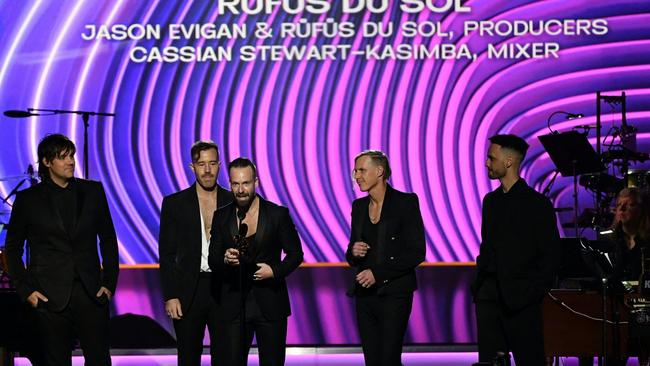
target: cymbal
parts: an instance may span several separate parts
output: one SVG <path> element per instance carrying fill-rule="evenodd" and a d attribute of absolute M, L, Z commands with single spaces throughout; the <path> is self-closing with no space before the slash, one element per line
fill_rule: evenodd
<path fill-rule="evenodd" d="M 4 177 L 0 177 L 0 181 L 7 181 L 23 179 L 29 177 L 29 175 L 25 174 L 21 174 L 23 175 L 19 175 Z"/>

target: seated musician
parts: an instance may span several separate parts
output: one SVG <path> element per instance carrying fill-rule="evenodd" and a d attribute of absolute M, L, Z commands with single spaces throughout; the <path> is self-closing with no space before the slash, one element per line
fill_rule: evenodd
<path fill-rule="evenodd" d="M 625 188 L 617 196 L 615 211 L 615 217 L 611 227 L 612 233 L 608 235 L 608 239 L 614 242 L 610 258 L 614 266 L 615 278 L 624 281 L 637 281 L 641 275 L 642 267 L 642 250 L 650 257 L 650 200 L 647 192 L 636 188 Z M 640 365 L 649 365 L 650 338 L 645 337 L 629 340 L 630 347 L 638 349 Z"/>
<path fill-rule="evenodd" d="M 646 254 L 650 256 L 650 204 L 647 193 L 636 188 L 625 188 L 618 194 L 616 203 L 615 216 L 612 226 L 612 233 L 608 235 L 610 240 L 616 242 L 610 255 L 618 279 L 625 281 L 635 281 L 639 279 L 641 272 L 641 254 L 643 249 L 646 248 Z"/>

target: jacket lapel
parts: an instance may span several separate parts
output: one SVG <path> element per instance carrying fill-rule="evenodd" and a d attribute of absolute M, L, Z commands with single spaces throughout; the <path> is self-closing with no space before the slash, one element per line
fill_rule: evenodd
<path fill-rule="evenodd" d="M 86 195 L 82 185 L 80 185 L 77 180 L 75 189 L 76 201 L 76 207 L 75 214 L 73 217 L 72 230 L 70 234 L 72 237 L 76 233 L 79 225 L 79 221 L 81 221 Z"/>
<path fill-rule="evenodd" d="M 200 254 L 202 247 L 202 233 L 204 229 L 201 224 L 201 214 L 199 202 L 198 197 L 196 190 L 196 183 L 194 183 L 187 191 L 188 196 L 187 200 L 188 206 L 188 210 L 187 214 L 190 220 L 190 224 L 192 228 L 190 241 L 195 246 L 195 250 L 198 250 Z"/>
<path fill-rule="evenodd" d="M 239 231 L 238 224 L 238 220 L 236 214 L 236 204 L 233 204 L 229 211 L 231 211 L 229 213 L 228 224 L 230 233 L 230 237 L 233 238 L 238 235 Z"/>
<path fill-rule="evenodd" d="M 385 195 L 378 228 L 377 249 L 376 247 L 377 252 L 376 257 L 378 262 L 381 263 L 384 261 L 384 251 L 386 244 L 387 229 L 389 223 L 392 218 L 391 215 L 395 211 L 392 205 L 392 194 L 393 188 L 388 184 Z"/>
<path fill-rule="evenodd" d="M 217 188 L 217 206 L 216 208 L 218 209 L 227 205 L 233 202 L 233 196 L 231 192 L 225 189 L 218 185 Z"/>
<path fill-rule="evenodd" d="M 257 228 L 254 241 L 251 250 L 251 258 L 256 258 L 263 248 L 262 244 L 266 242 L 265 239 L 266 233 L 268 215 L 267 212 L 267 203 L 261 196 L 257 195 L 259 199 L 259 206 Z"/>
<path fill-rule="evenodd" d="M 354 217 L 354 222 L 359 224 L 352 226 L 353 234 L 354 241 L 363 241 L 362 232 L 363 227 L 363 223 L 365 219 L 364 215 L 368 215 L 369 196 L 365 196 L 357 207 L 361 208 L 353 211 Z"/>

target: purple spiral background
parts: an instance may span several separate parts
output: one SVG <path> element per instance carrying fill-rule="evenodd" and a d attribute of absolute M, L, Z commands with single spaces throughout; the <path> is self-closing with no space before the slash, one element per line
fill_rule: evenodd
<path fill-rule="evenodd" d="M 550 180 L 554 166 L 536 138 L 546 131 L 546 118 L 556 109 L 584 113 L 586 118 L 574 121 L 553 120 L 555 129 L 567 130 L 576 125 L 595 123 L 596 91 L 612 94 L 628 93 L 628 122 L 639 128 L 639 150 L 650 150 L 650 2 L 643 0 L 526 0 L 479 0 L 463 2 L 472 13 L 402 13 L 395 0 L 384 14 L 341 14 L 341 3 L 335 0 L 329 15 L 290 15 L 280 11 L 258 16 L 217 15 L 215 2 L 165 1 L 0 1 L 0 110 L 32 107 L 116 112 L 118 117 L 90 119 L 90 178 L 104 182 L 117 230 L 122 264 L 157 263 L 157 238 L 161 197 L 191 185 L 189 148 L 196 139 L 212 139 L 221 147 L 223 163 L 241 155 L 250 157 L 258 164 L 262 195 L 289 207 L 303 240 L 307 262 L 342 262 L 349 229 L 350 202 L 361 194 L 350 179 L 352 157 L 365 148 L 384 149 L 392 161 L 394 187 L 418 193 L 427 233 L 427 262 L 472 262 L 479 246 L 481 197 L 496 186 L 487 179 L 483 164 L 489 136 L 496 133 L 515 133 L 525 137 L 531 145 L 523 176 L 539 190 Z M 130 62 L 128 54 L 132 46 L 235 46 L 265 44 L 350 44 L 354 50 L 369 44 L 420 43 L 430 45 L 448 41 L 437 38 L 347 38 L 198 40 L 82 41 L 85 24 L 253 23 L 264 20 L 277 28 L 281 22 L 296 22 L 302 18 L 324 21 L 327 17 L 359 23 L 370 20 L 400 24 L 408 20 L 443 22 L 443 29 L 455 31 L 454 44 L 467 44 L 480 55 L 476 61 L 364 61 L 358 57 L 342 61 L 235 62 L 142 64 Z M 17 175 L 36 160 L 36 145 L 43 134 L 61 131 L 83 146 L 82 123 L 77 117 L 63 116 L 14 120 L 1 117 L 0 152 L 0 177 Z M 607 19 L 610 31 L 604 36 L 478 37 L 461 35 L 464 20 Z M 561 45 L 560 59 L 490 60 L 485 55 L 487 44 L 556 41 Z M 550 194 L 558 207 L 571 205 L 570 179 L 559 177 Z M 604 130 L 620 122 L 618 110 L 603 109 Z M 5 197 L 16 182 L 1 181 L 0 194 Z M 589 194 L 579 196 L 585 207 L 592 204 Z M 222 169 L 218 180 L 225 185 L 227 177 Z"/>

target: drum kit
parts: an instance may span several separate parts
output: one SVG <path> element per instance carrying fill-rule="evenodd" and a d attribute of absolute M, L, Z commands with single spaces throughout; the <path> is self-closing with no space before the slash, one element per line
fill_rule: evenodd
<path fill-rule="evenodd" d="M 576 237 L 581 236 L 582 230 L 589 228 L 598 233 L 610 226 L 613 216 L 611 207 L 621 189 L 635 187 L 645 191 L 650 190 L 650 170 L 645 169 L 650 158 L 650 153 L 639 150 L 637 144 L 637 128 L 627 122 L 626 92 L 619 95 L 605 95 L 597 92 L 596 125 L 575 126 L 571 131 L 559 133 L 551 129 L 550 118 L 547 122 L 551 133 L 538 137 L 556 167 L 556 174 L 561 173 L 563 177 L 573 177 L 573 220 L 562 225 L 566 228 L 574 228 Z M 611 128 L 603 135 L 601 116 L 602 103 L 609 105 L 612 109 L 620 107 L 620 124 L 612 122 Z M 580 185 L 593 196 L 594 207 L 588 207 L 580 214 L 578 202 L 578 189 Z M 561 111 L 551 114 L 562 113 L 569 119 L 582 117 L 582 114 L 575 114 Z M 544 194 L 549 193 L 555 178 L 552 178 L 544 190 Z M 595 149 L 590 140 L 594 136 L 596 143 Z M 589 133 L 596 131 L 595 136 Z"/>
<path fill-rule="evenodd" d="M 628 188 L 632 187 L 636 187 L 641 189 L 650 190 L 650 170 L 630 169 L 627 176 L 627 186 Z"/>

